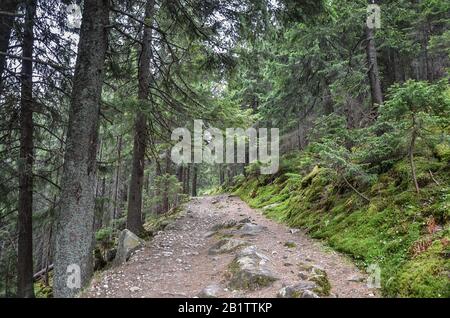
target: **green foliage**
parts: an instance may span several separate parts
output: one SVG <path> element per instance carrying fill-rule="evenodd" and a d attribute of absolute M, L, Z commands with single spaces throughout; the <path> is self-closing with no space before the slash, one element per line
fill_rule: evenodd
<path fill-rule="evenodd" d="M 444 79 L 435 84 L 431 84 L 423 81 L 408 80 L 405 84 L 396 84 L 389 89 L 389 99 L 384 105 L 380 111 L 381 116 L 383 121 L 411 120 L 412 115 L 419 115 L 438 116 L 438 118 L 433 118 L 436 124 L 449 125 L 450 103 L 448 80 Z"/>
<path fill-rule="evenodd" d="M 239 178 L 234 192 L 253 207 L 260 208 L 266 216 L 293 226 L 303 228 L 313 237 L 324 240 L 333 248 L 349 255 L 363 268 L 375 263 L 381 267 L 383 295 L 394 297 L 449 297 L 448 269 L 449 265 L 448 257 L 450 192 L 448 186 L 450 182 L 450 168 L 447 155 L 448 149 L 448 85 L 443 82 L 434 84 L 410 81 L 402 85 L 393 87 L 390 91 L 390 98 L 380 110 L 380 117 L 374 125 L 364 128 L 349 130 L 343 118 L 335 115 L 319 118 L 310 144 L 303 152 L 291 153 L 282 159 L 286 165 L 276 179 L 269 183 L 254 170 L 245 178 Z M 417 150 L 415 159 L 416 175 L 422 191 L 418 194 L 412 190 L 410 161 L 406 156 L 409 143 L 412 116 L 417 116 L 418 126 Z"/>
<path fill-rule="evenodd" d="M 115 232 L 113 228 L 109 227 L 105 227 L 100 229 L 95 233 L 95 238 L 97 243 L 101 245 L 101 246 L 104 250 L 113 246 L 114 244 L 114 234 Z"/>

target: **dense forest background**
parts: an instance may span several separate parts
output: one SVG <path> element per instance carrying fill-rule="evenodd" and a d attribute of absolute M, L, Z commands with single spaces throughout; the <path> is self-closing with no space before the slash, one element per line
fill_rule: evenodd
<path fill-rule="evenodd" d="M 382 269 L 385 296 L 450 297 L 448 277 L 450 188 L 450 93 L 448 73 L 450 62 L 450 2 L 442 0 L 377 0 L 382 12 L 380 29 L 366 26 L 368 1 L 221 0 L 111 1 L 1 0 L 0 11 L 0 295 L 26 297 L 75 296 L 63 285 L 67 264 L 82 263 L 84 287 L 94 271 L 103 268 L 120 230 L 127 228 L 143 237 L 150 237 L 152 229 L 164 215 L 169 215 L 191 196 L 220 191 L 234 191 L 254 207 L 265 207 L 266 216 L 306 229 L 309 234 L 354 257 L 362 266 L 376 262 Z M 282 160 L 277 175 L 259 176 L 258 164 L 200 164 L 176 165 L 170 160 L 171 132 L 178 127 L 192 128 L 194 119 L 202 119 L 207 127 L 280 127 Z M 81 26 L 76 23 L 78 4 L 82 6 Z"/>

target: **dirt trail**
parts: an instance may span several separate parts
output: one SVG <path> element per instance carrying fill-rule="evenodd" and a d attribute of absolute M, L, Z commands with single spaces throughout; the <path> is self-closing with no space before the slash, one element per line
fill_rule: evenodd
<path fill-rule="evenodd" d="M 331 285 L 331 291 L 334 297 L 378 297 L 377 290 L 369 289 L 364 281 L 367 276 L 362 273 L 345 257 L 325 247 L 320 243 L 310 239 L 301 232 L 292 231 L 287 227 L 265 218 L 260 212 L 250 208 L 238 198 L 226 195 L 193 198 L 187 205 L 185 215 L 166 227 L 164 231 L 159 232 L 145 247 L 135 252 L 127 263 L 104 272 L 95 278 L 82 297 L 196 297 L 202 289 L 210 285 L 218 285 L 217 297 L 276 297 L 278 291 L 284 286 L 294 284 L 299 281 L 297 266 L 300 262 L 316 265 L 325 270 Z M 239 221 L 245 219 L 266 228 L 253 236 L 246 236 L 239 239 L 257 247 L 260 252 L 268 257 L 267 267 L 280 278 L 270 286 L 253 291 L 234 290 L 228 287 L 229 267 L 236 253 L 229 253 L 210 255 L 209 249 L 221 239 L 218 235 L 211 235 L 211 229 L 214 225 L 232 220 Z"/>

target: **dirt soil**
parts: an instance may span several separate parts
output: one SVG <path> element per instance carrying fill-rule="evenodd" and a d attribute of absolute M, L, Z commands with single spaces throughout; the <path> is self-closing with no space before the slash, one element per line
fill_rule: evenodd
<path fill-rule="evenodd" d="M 142 248 L 135 252 L 127 263 L 97 274 L 91 284 L 81 297 L 129 297 L 136 298 L 159 297 L 195 297 L 206 287 L 212 285 L 218 286 L 218 297 L 276 297 L 278 292 L 283 286 L 292 285 L 299 281 L 297 266 L 300 262 L 318 266 L 326 271 L 331 285 L 332 297 L 379 297 L 379 290 L 367 288 L 367 275 L 359 270 L 348 258 L 328 248 L 318 241 L 308 238 L 306 234 L 277 223 L 264 217 L 260 211 L 251 208 L 237 197 L 226 195 L 193 198 L 186 206 L 183 215 L 160 232 Z M 228 287 L 229 272 L 228 267 L 235 256 L 235 252 L 211 255 L 208 250 L 223 237 L 223 231 L 214 235 L 211 231 L 213 226 L 231 220 L 252 223 L 263 226 L 264 230 L 254 236 L 234 237 L 257 247 L 259 251 L 269 258 L 267 266 L 279 279 L 270 286 L 254 291 L 233 290 Z"/>

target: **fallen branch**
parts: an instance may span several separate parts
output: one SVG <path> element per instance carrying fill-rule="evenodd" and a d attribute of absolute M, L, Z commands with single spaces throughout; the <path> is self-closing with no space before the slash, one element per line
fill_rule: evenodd
<path fill-rule="evenodd" d="M 431 170 L 429 170 L 429 173 L 432 179 L 436 184 L 437 185 L 439 186 L 440 184 L 434 177 L 434 176 Z"/>
<path fill-rule="evenodd" d="M 47 267 L 49 268 L 45 268 L 39 271 L 33 275 L 33 280 L 37 280 L 38 279 L 47 272 L 53 269 L 54 265 L 52 264 Z"/>
<path fill-rule="evenodd" d="M 352 185 L 350 183 L 346 178 L 344 175 L 343 178 L 347 185 L 356 193 L 362 198 L 366 201 L 369 202 L 370 202 L 370 199 L 366 196 L 360 192 Z"/>

